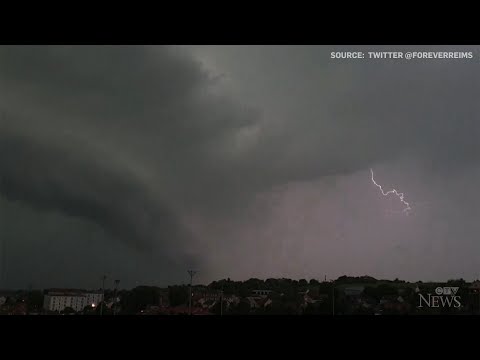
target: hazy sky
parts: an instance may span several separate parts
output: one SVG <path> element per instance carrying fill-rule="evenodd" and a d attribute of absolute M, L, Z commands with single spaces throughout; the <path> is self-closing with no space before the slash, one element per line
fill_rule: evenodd
<path fill-rule="evenodd" d="M 480 64 L 478 47 L 426 46 L 88 46 L 0 46 L 0 224 L 2 287 L 99 287 L 103 273 L 127 287 L 143 284 L 169 285 L 188 281 L 187 268 L 198 269 L 196 281 L 206 283 L 219 278 L 246 279 L 251 277 L 334 278 L 345 274 L 414 280 L 443 280 L 462 277 L 469 280 L 479 277 L 480 194 L 476 191 L 480 178 Z M 350 50 L 474 51 L 474 59 L 397 61 L 379 60 L 331 60 L 329 52 Z M 403 192 L 412 209 L 407 216 L 397 196 L 384 197 L 370 179 L 370 168 L 383 189 Z"/>

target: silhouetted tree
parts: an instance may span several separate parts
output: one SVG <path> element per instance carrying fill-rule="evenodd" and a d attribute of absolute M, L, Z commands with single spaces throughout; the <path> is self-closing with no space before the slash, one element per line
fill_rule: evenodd
<path fill-rule="evenodd" d="M 172 286 L 170 287 L 169 288 L 169 301 L 171 306 L 175 306 L 187 304 L 189 300 L 188 296 L 189 294 L 188 287 L 184 286 Z"/>
<path fill-rule="evenodd" d="M 42 292 L 43 291 L 37 291 L 33 290 L 35 291 L 30 291 L 27 296 L 27 301 L 28 311 L 30 312 L 35 311 L 39 311 L 43 306 L 44 296 Z"/>

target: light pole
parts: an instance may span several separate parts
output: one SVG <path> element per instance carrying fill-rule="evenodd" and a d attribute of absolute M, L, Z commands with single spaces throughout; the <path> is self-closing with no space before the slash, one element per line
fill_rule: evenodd
<path fill-rule="evenodd" d="M 113 314 L 115 317 L 116 313 L 117 297 L 116 298 L 117 292 L 117 290 L 120 280 L 114 280 L 114 288 L 113 305 L 112 303 L 113 310 Z"/>
<path fill-rule="evenodd" d="M 189 315 L 193 314 L 192 313 L 191 307 L 192 305 L 192 287 L 193 277 L 197 272 L 193 270 L 188 270 L 188 274 L 190 275 L 189 294 Z"/>
<path fill-rule="evenodd" d="M 102 278 L 102 299 L 100 311 L 100 314 L 102 317 L 103 313 L 103 309 L 105 298 L 105 284 L 106 276 L 105 274 Z"/>
<path fill-rule="evenodd" d="M 6 289 L 7 288 L 6 283 L 6 265 L 7 253 L 6 255 L 7 249 L 7 243 L 6 245 L 7 240 L 6 236 L 2 236 L 2 238 L 0 239 L 2 247 L 1 252 L 1 258 L 0 277 L 1 287 L 5 288 Z"/>
<path fill-rule="evenodd" d="M 478 290 L 477 291 L 479 298 L 479 315 L 480 313 L 480 289 Z"/>
<path fill-rule="evenodd" d="M 7 288 L 6 281 L 6 275 L 7 263 L 6 265 L 7 257 L 7 236 L 3 235 L 7 233 L 3 233 L 1 236 L 0 240 L 1 244 L 1 254 L 0 275 L 0 287 L 5 289 Z M 3 229 L 6 224 L 5 222 L 1 222 L 3 223 L 1 224 Z M 1 177 L 0 179 L 0 183 L 2 181 Z"/>

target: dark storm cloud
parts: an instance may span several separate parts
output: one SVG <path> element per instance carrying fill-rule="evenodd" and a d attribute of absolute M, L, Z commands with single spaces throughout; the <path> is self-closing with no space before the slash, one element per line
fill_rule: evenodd
<path fill-rule="evenodd" d="M 254 123 L 257 115 L 248 109 L 239 107 L 226 97 L 210 95 L 217 81 L 201 69 L 198 63 L 169 47 L 2 47 L 0 55 L 1 79 L 2 85 L 0 90 L 5 103 L 24 109 L 22 119 L 16 127 L 33 128 L 41 133 L 46 132 L 55 134 L 57 142 L 62 142 L 61 136 L 66 133 L 85 138 L 104 147 L 115 149 L 117 158 L 128 157 L 133 164 L 143 166 L 153 173 L 158 184 L 168 189 L 167 193 L 177 200 L 193 201 L 199 203 L 220 201 L 227 191 L 222 184 L 230 184 L 236 181 L 236 174 L 230 175 L 230 169 L 236 167 L 231 158 L 225 156 L 237 131 Z M 231 181 L 224 181 L 223 177 L 231 177 Z"/>
<path fill-rule="evenodd" d="M 174 239 L 179 247 L 183 245 L 180 241 L 185 241 L 187 234 L 183 234 L 175 216 L 161 200 L 156 198 L 128 169 L 115 169 L 107 162 L 98 158 L 98 154 L 89 154 L 66 144 L 62 147 L 41 142 L 40 139 L 13 133 L 3 126 L 0 135 L 0 162 L 2 169 L 2 176 L 0 180 L 0 190 L 8 200 L 24 202 L 42 210 L 58 211 L 70 216 L 75 216 L 87 219 L 103 227 L 114 236 L 141 250 L 149 249 L 158 241 L 165 243 Z"/>
<path fill-rule="evenodd" d="M 160 248 L 160 259 L 168 254 L 184 264 L 194 265 L 197 260 L 191 256 L 188 247 L 194 240 L 178 219 L 177 210 L 208 199 L 215 204 L 216 193 L 208 194 L 213 185 L 204 190 L 207 184 L 221 184 L 220 180 L 212 181 L 223 173 L 222 147 L 228 147 L 228 137 L 252 122 L 251 111 L 237 108 L 229 99 L 209 94 L 215 82 L 195 61 L 172 48 L 158 47 L 9 47 L 0 47 L 0 92 L 3 111 L 0 160 L 2 172 L 1 191 L 8 200 L 21 202 L 40 210 L 47 210 L 82 218 L 100 225 L 116 239 L 120 239 L 139 249 Z M 161 261 L 158 266 L 167 266 Z"/>
<path fill-rule="evenodd" d="M 478 161 L 479 143 L 475 140 L 480 131 L 480 124 L 474 119 L 480 108 L 476 95 L 480 90 L 480 72 L 477 59 L 400 61 L 330 60 L 330 51 L 379 51 L 383 50 L 452 51 L 471 51 L 473 48 L 459 47 L 399 46 L 377 47 L 360 46 L 352 47 L 307 46 L 233 47 L 195 48 L 196 52 L 217 66 L 218 71 L 231 75 L 231 84 L 243 98 L 248 98 L 251 103 L 270 107 L 270 118 L 265 123 L 261 144 L 254 150 L 261 164 L 270 164 L 267 171 L 274 171 L 274 181 L 307 180 L 326 175 L 347 174 L 370 166 L 374 163 L 387 161 L 412 153 L 438 171 L 448 169 L 452 166 L 474 164 Z"/>
<path fill-rule="evenodd" d="M 154 126 L 152 118 L 141 119 L 142 111 L 148 110 L 148 104 L 154 102 L 156 96 L 169 105 L 173 99 L 195 89 L 195 85 L 201 78 L 201 73 L 186 65 L 176 71 L 177 63 L 173 61 L 161 63 L 164 57 L 160 56 L 158 66 L 162 70 L 157 77 L 143 51 L 128 50 L 124 48 L 72 47 L 2 47 L 0 57 L 2 91 L 5 101 L 33 110 L 25 114 L 15 114 L 16 109 L 4 104 L 14 115 L 4 116 L 1 141 L 2 189 L 8 199 L 19 200 L 36 207 L 59 211 L 68 215 L 83 217 L 104 227 L 116 237 L 124 240 L 140 248 L 148 248 L 159 242 L 166 244 L 171 241 L 180 247 L 187 236 L 166 204 L 149 192 L 148 187 L 127 168 L 121 168 L 111 159 L 103 158 L 101 153 L 89 150 L 86 143 L 65 135 L 85 128 L 85 137 L 98 135 L 105 142 L 117 132 L 124 136 L 120 141 L 125 140 L 128 132 L 136 130 L 135 119 L 141 124 L 141 131 L 150 131 L 149 126 Z M 172 248 L 164 246 L 163 252 L 168 253 Z M 132 118 L 131 111 L 138 114 L 139 118 Z M 122 109 L 118 107 L 119 102 L 123 104 Z"/>

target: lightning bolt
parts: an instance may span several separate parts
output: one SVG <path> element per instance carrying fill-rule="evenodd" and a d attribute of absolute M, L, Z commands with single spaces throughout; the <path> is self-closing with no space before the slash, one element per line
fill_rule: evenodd
<path fill-rule="evenodd" d="M 391 194 L 392 194 L 396 195 L 405 206 L 405 207 L 402 212 L 405 212 L 408 216 L 408 211 L 412 209 L 411 208 L 408 202 L 404 200 L 404 195 L 403 193 L 399 193 L 397 190 L 393 189 L 385 193 L 382 187 L 382 186 L 377 183 L 374 178 L 373 170 L 371 169 L 370 168 L 371 174 L 371 179 L 374 185 L 378 187 L 381 191 L 382 195 L 387 196 Z"/>

